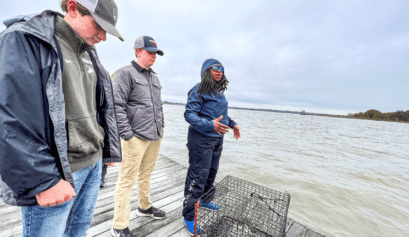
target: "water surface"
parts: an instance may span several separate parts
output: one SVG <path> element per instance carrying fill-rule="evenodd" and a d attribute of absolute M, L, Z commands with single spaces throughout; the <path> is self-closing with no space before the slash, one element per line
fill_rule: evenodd
<path fill-rule="evenodd" d="M 223 152 L 216 181 L 221 181 L 227 174 L 280 191 L 288 191 L 291 195 L 289 217 L 327 236 L 409 236 L 409 124 L 314 116 L 305 116 L 294 114 L 229 109 L 229 116 L 237 122 L 242 133 L 242 138 L 238 140 L 234 139 L 232 130 L 225 135 Z M 183 116 L 185 106 L 165 104 L 164 108 L 165 120 L 165 135 L 160 149 L 160 153 L 188 167 L 187 135 L 188 125 Z"/>

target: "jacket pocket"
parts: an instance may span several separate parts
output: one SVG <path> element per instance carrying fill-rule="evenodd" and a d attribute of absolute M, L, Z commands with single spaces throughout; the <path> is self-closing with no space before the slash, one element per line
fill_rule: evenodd
<path fill-rule="evenodd" d="M 158 78 L 153 78 L 152 82 L 153 80 L 153 85 L 159 89 L 160 91 L 162 88 L 162 87 Z"/>
<path fill-rule="evenodd" d="M 97 122 L 96 118 L 88 117 L 89 118 L 84 118 L 72 120 L 68 120 L 68 149 L 69 157 L 79 159 L 91 154 L 95 153 L 102 149 L 104 145 L 104 130 Z"/>
<path fill-rule="evenodd" d="M 140 85 L 148 85 L 148 83 L 144 80 L 140 78 L 133 78 L 136 83 Z"/>
<path fill-rule="evenodd" d="M 145 80 L 140 78 L 133 78 L 134 82 L 131 93 L 129 96 L 128 102 L 134 102 L 138 104 L 144 103 L 145 104 L 146 102 L 151 100 L 150 89 L 149 83 Z"/>

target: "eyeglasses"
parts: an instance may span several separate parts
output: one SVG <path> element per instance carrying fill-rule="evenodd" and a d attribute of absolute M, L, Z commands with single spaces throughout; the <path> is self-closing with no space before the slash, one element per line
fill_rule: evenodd
<path fill-rule="evenodd" d="M 221 72 L 224 72 L 224 68 L 221 66 L 217 66 L 215 65 L 210 68 L 214 71 L 218 71 L 220 69 Z"/>

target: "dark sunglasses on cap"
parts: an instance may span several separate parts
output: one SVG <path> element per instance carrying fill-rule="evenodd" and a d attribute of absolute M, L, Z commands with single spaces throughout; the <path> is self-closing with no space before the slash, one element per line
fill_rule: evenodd
<path fill-rule="evenodd" d="M 217 66 L 215 65 L 210 68 L 214 71 L 217 71 L 219 68 L 221 72 L 224 72 L 224 68 L 221 66 Z"/>

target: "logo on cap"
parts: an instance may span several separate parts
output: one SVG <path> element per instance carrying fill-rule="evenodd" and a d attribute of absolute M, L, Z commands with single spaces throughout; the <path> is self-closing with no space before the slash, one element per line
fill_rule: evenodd
<path fill-rule="evenodd" d="M 156 47 L 157 47 L 157 45 L 154 40 L 150 40 L 150 43 Z"/>
<path fill-rule="evenodd" d="M 117 8 L 113 8 L 113 16 L 115 23 L 117 21 L 118 13 L 118 9 Z"/>

